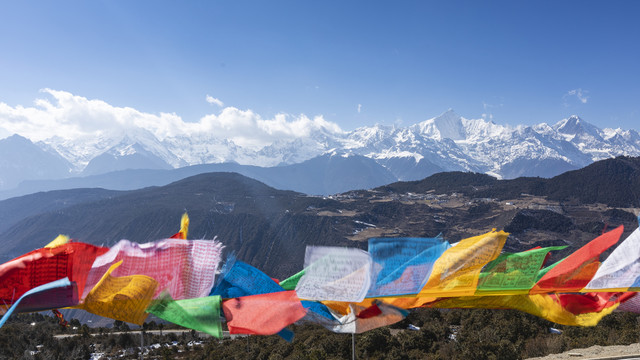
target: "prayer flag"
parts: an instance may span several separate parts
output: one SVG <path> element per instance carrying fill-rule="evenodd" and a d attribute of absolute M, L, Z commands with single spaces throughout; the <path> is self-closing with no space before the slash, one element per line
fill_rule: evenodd
<path fill-rule="evenodd" d="M 305 272 L 305 270 L 304 269 L 299 272 L 291 276 L 290 277 L 279 282 L 279 285 L 285 290 L 294 290 L 296 287 L 298 282 Z"/>
<path fill-rule="evenodd" d="M 599 292 L 595 293 L 577 293 L 555 294 L 548 294 L 566 310 L 574 314 L 581 314 L 601 311 L 606 308 L 623 302 L 635 295 L 635 292 Z"/>
<path fill-rule="evenodd" d="M 332 326 L 327 326 L 328 329 L 337 333 L 360 333 L 384 326 L 387 326 L 402 320 L 407 316 L 408 311 L 389 305 L 382 301 L 375 301 L 368 307 L 364 308 L 357 305 L 351 304 L 349 313 L 338 320 L 340 324 Z"/>
<path fill-rule="evenodd" d="M 595 326 L 601 319 L 615 310 L 618 304 L 604 308 L 600 311 L 580 314 L 574 314 L 563 308 L 561 304 L 548 294 L 540 294 L 532 295 L 524 294 L 522 295 L 484 296 L 475 296 L 454 298 L 445 298 L 430 305 L 430 307 L 439 308 L 474 308 L 497 309 L 513 309 L 525 312 L 559 324 L 573 326 Z"/>
<path fill-rule="evenodd" d="M 184 327 L 204 332 L 218 338 L 222 338 L 222 332 L 220 318 L 220 308 L 221 300 L 220 296 L 211 296 L 199 298 L 180 300 L 172 300 L 168 294 L 164 293 L 158 299 L 154 300 L 146 311 L 162 319 Z"/>
<path fill-rule="evenodd" d="M 637 292 L 629 298 L 622 302 L 618 308 L 618 310 L 636 313 L 640 313 L 640 297 Z"/>
<path fill-rule="evenodd" d="M 564 249 L 566 246 L 551 247 L 534 249 L 518 253 L 508 254 L 502 254 L 496 259 L 487 264 L 480 274 L 476 294 L 476 296 L 489 295 L 506 295 L 524 293 L 528 293 L 536 281 L 536 277 L 545 259 L 548 255 L 550 251 Z"/>
<path fill-rule="evenodd" d="M 234 256 L 230 256 L 224 266 L 216 285 L 212 290 L 210 295 L 219 295 L 224 299 L 244 296 L 278 292 L 283 291 L 283 288 L 263 272 L 256 268 L 248 264 L 238 260 Z"/>
<path fill-rule="evenodd" d="M 82 304 L 75 307 L 100 316 L 136 324 L 141 326 L 148 315 L 145 312 L 151 301 L 158 284 L 153 278 L 143 275 L 133 275 L 118 277 L 110 276 L 115 269 L 123 263 L 120 261 L 111 266 L 97 284 L 87 295 Z"/>
<path fill-rule="evenodd" d="M 59 288 L 63 288 L 71 286 L 71 283 L 68 278 L 64 278 L 45 284 L 41 285 L 31 289 L 26 292 L 19 298 L 13 304 L 5 313 L 0 320 L 0 326 L 1 328 L 14 311 L 19 305 L 23 300 L 27 299 L 31 296 L 34 296 L 42 292 L 48 292 Z"/>
<path fill-rule="evenodd" d="M 300 298 L 311 300 L 327 300 L 361 302 L 364 298 L 371 284 L 371 275 L 372 261 L 369 253 L 359 249 L 353 248 L 307 246 L 305 256 L 305 271 L 296 286 L 296 290 Z"/>
<path fill-rule="evenodd" d="M 43 247 L 46 248 L 51 248 L 56 247 L 60 245 L 68 243 L 70 240 L 68 236 L 60 234 L 52 241 L 45 246 Z"/>
<path fill-rule="evenodd" d="M 553 292 L 578 292 L 586 286 L 593 277 L 598 269 L 599 265 L 599 258 L 600 254 L 616 243 L 622 234 L 623 230 L 623 225 L 596 238 L 559 262 L 549 270 L 540 279 L 529 292 L 535 294 Z"/>
<path fill-rule="evenodd" d="M 479 276 L 483 266 L 498 257 L 509 233 L 494 230 L 485 234 L 461 240 L 458 244 L 446 250 L 436 261 L 429 279 L 424 287 L 417 296 L 434 296 L 441 297 L 473 295 L 476 290 Z"/>
<path fill-rule="evenodd" d="M 79 300 L 76 282 L 71 282 L 68 286 L 55 287 L 45 291 L 41 291 L 24 298 L 16 308 L 15 312 L 21 313 L 26 312 L 34 312 L 69 307 L 77 305 Z"/>
<path fill-rule="evenodd" d="M 91 289 L 114 263 L 122 261 L 122 265 L 114 270 L 113 276 L 145 275 L 154 279 L 159 283 L 154 296 L 166 289 L 173 299 L 195 298 L 208 296 L 214 282 L 215 272 L 220 261 L 222 246 L 220 242 L 213 240 L 195 240 L 167 239 L 151 243 L 140 244 L 122 240 L 102 255 L 97 257 L 89 273 L 86 286 L 87 291 Z"/>
<path fill-rule="evenodd" d="M 323 325 L 328 324 L 337 324 L 337 318 L 326 305 L 320 302 L 314 301 L 302 300 L 301 302 L 303 307 L 308 310 L 306 315 L 303 320 L 307 320 L 311 322 L 318 323 Z"/>
<path fill-rule="evenodd" d="M 222 306 L 229 330 L 230 334 L 247 334 L 268 335 L 277 334 L 287 326 L 299 320 L 305 316 L 306 312 L 299 299 L 296 295 L 296 291 L 280 291 L 282 292 L 245 296 L 227 300 L 223 302 Z"/>
<path fill-rule="evenodd" d="M 450 245 L 440 237 L 434 238 L 369 238 L 369 252 L 372 257 L 375 281 L 367 293 L 367 297 L 392 296 L 416 294 L 423 288 L 428 279 L 435 262 Z"/>
<path fill-rule="evenodd" d="M 187 239 L 188 231 L 188 229 L 190 221 L 187 213 L 182 214 L 181 222 L 181 226 L 179 232 L 171 236 L 170 238 L 179 239 Z"/>
<path fill-rule="evenodd" d="M 6 263 L 0 265 L 0 303 L 10 304 L 29 290 L 36 287 L 67 277 L 72 282 L 77 283 L 78 292 L 84 289 L 87 273 L 98 255 L 105 253 L 109 249 L 88 244 L 77 242 L 72 242 L 59 245 L 55 247 L 38 249 L 25 254 Z"/>
<path fill-rule="evenodd" d="M 435 297 L 385 297 L 380 299 L 376 298 L 367 298 L 360 302 L 356 303 L 331 301 L 323 301 L 321 302 L 333 311 L 341 315 L 347 315 L 350 311 L 350 305 L 355 305 L 364 308 L 371 306 L 377 301 L 382 300 L 386 304 L 403 309 L 409 309 L 423 307 L 439 299 Z"/>
<path fill-rule="evenodd" d="M 640 290 L 640 228 L 638 228 L 614 250 L 601 265 L 589 283 L 585 286 L 585 290 L 590 291 L 596 290 L 601 291 L 620 291 L 631 290 L 636 291 Z"/>

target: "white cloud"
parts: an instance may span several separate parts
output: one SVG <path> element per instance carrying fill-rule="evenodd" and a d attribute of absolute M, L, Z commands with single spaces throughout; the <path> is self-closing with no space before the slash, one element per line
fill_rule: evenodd
<path fill-rule="evenodd" d="M 147 129 L 160 139 L 164 138 L 174 132 L 179 131 L 182 121 L 178 115 L 165 113 L 155 114 L 144 113 L 129 107 L 115 107 L 101 100 L 92 100 L 63 91 L 48 89 L 43 89 L 42 92 L 49 95 L 53 99 L 45 98 L 35 99 L 33 107 L 25 107 L 20 105 L 12 107 L 4 103 L 0 103 L 0 118 L 5 129 L 12 133 L 16 133 L 35 141 L 39 141 L 56 136 L 66 139 L 75 139 L 79 137 L 109 132 L 122 132 L 137 128 Z"/>
<path fill-rule="evenodd" d="M 265 119 L 250 110 L 242 110 L 232 107 L 227 107 L 218 115 L 210 114 L 201 119 L 197 132 L 203 132 L 214 133 L 218 137 L 230 139 L 239 146 L 257 149 L 269 145 L 277 140 L 291 140 L 298 138 L 308 137 L 314 132 L 323 130 L 333 133 L 339 133 L 343 132 L 337 124 L 327 121 L 321 116 L 317 116 L 311 119 L 304 115 L 291 119 L 291 116 L 284 114 L 278 114 L 272 119 Z"/>
<path fill-rule="evenodd" d="M 588 95 L 587 97 L 588 92 L 587 90 L 583 90 L 580 88 L 576 88 L 578 89 L 573 89 L 568 91 L 563 97 L 563 100 L 565 100 L 565 106 L 568 106 L 566 100 L 568 97 L 575 96 L 582 104 L 586 104 L 588 101 Z"/>
<path fill-rule="evenodd" d="M 359 103 L 357 107 L 357 112 L 360 113 L 361 113 L 362 107 L 361 103 L 360 105 Z"/>
<path fill-rule="evenodd" d="M 211 104 L 216 105 L 219 107 L 223 107 L 224 105 L 224 103 L 222 101 L 207 94 L 206 97 L 206 101 Z"/>
<path fill-rule="evenodd" d="M 104 134 L 123 134 L 143 129 L 149 131 L 159 140 L 174 136 L 206 135 L 222 139 L 230 139 L 238 145 L 257 149 L 269 145 L 277 140 L 291 140 L 310 136 L 315 131 L 326 131 L 332 133 L 343 133 L 342 129 L 335 123 L 327 121 L 320 115 L 311 119 L 304 115 L 295 116 L 279 114 L 270 119 L 264 119 L 259 115 L 250 110 L 242 110 L 232 107 L 223 108 L 220 113 L 207 115 L 195 122 L 186 122 L 176 113 L 166 113 L 154 114 L 142 112 L 130 107 L 117 107 L 100 100 L 89 99 L 63 91 L 45 89 L 41 91 L 48 96 L 34 100 L 34 106 L 27 107 L 20 105 L 13 107 L 0 102 L 0 123 L 3 129 L 2 133 L 16 133 L 35 141 L 41 141 L 56 137 L 72 141 Z"/>

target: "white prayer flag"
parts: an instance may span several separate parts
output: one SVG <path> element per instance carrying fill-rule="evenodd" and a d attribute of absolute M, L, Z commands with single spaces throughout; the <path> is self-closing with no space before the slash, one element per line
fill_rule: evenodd
<path fill-rule="evenodd" d="M 372 259 L 368 252 L 354 248 L 307 246 L 305 256 L 305 273 L 298 283 L 295 289 L 300 299 L 315 300 L 327 300 L 351 302 L 359 302 L 364 299 L 371 285 L 372 269 Z"/>
<path fill-rule="evenodd" d="M 633 291 L 640 289 L 640 228 L 637 229 L 614 250 L 600 266 L 592 279 L 584 289 L 588 291 L 625 291 L 629 289 Z"/>

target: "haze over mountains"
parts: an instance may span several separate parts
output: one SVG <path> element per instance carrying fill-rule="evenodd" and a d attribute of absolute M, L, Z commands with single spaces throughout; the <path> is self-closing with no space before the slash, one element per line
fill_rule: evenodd
<path fill-rule="evenodd" d="M 510 179 L 522 176 L 552 177 L 566 171 L 581 168 L 595 161 L 622 155 L 640 156 L 640 136 L 636 130 L 600 129 L 574 115 L 551 125 L 544 123 L 533 126 L 503 126 L 481 119 L 466 119 L 450 110 L 437 117 L 405 127 L 375 125 L 347 132 L 321 127 L 305 136 L 287 140 L 276 140 L 263 147 L 242 146 L 229 139 L 216 138 L 216 134 L 175 135 L 159 139 L 149 130 L 137 126 L 129 131 L 103 131 L 92 138 L 64 139 L 53 137 L 34 143 L 19 134 L 0 140 L 0 199 L 45 190 L 92 187 L 126 190 L 153 185 L 163 185 L 187 176 L 209 171 L 234 171 L 259 180 L 276 188 L 293 190 L 311 194 L 330 194 L 355 189 L 366 189 L 398 181 L 418 180 L 442 171 L 469 171 L 489 174 L 499 178 Z"/>

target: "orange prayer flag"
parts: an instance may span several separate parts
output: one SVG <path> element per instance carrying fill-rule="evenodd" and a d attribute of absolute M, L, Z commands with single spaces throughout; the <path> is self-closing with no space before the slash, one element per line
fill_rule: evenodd
<path fill-rule="evenodd" d="M 435 297 L 381 297 L 379 298 L 365 298 L 362 302 L 356 303 L 332 301 L 321 301 L 321 303 L 325 305 L 333 311 L 341 315 L 347 315 L 350 310 L 350 305 L 354 305 L 365 308 L 373 305 L 377 301 L 383 301 L 387 304 L 398 308 L 409 309 L 423 307 L 439 299 Z"/>

